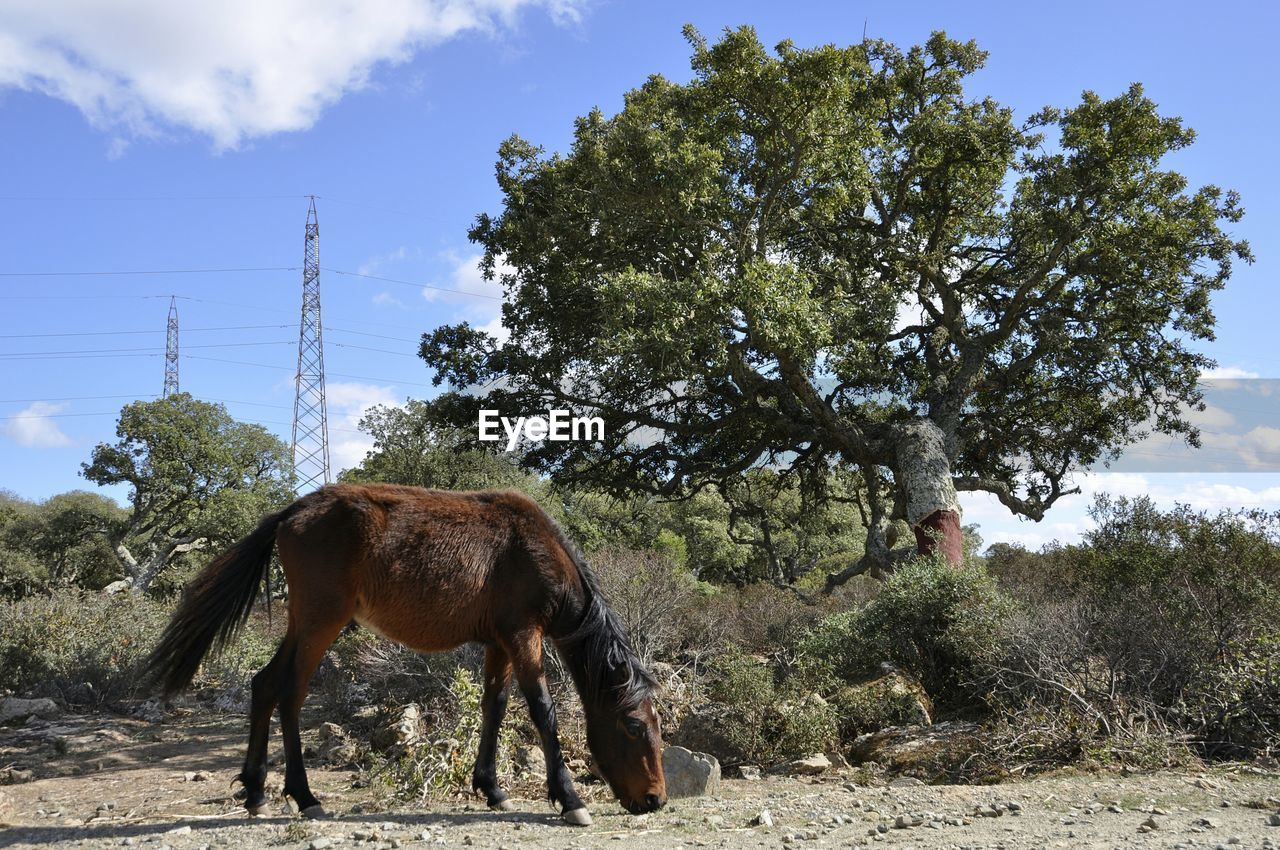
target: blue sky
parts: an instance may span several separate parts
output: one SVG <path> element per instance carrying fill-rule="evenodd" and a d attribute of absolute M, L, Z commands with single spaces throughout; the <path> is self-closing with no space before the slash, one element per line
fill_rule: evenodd
<path fill-rule="evenodd" d="M 766 43 L 856 43 L 865 32 L 908 46 L 937 29 L 979 42 L 992 56 L 970 87 L 1028 114 L 1045 104 L 1070 105 L 1087 88 L 1109 96 L 1140 80 L 1166 113 L 1180 115 L 1200 133 L 1197 143 L 1171 160 L 1196 185 L 1210 182 L 1242 191 L 1248 214 L 1234 232 L 1251 240 L 1258 262 L 1240 270 L 1216 301 L 1220 339 L 1208 348 L 1228 377 L 1279 378 L 1275 236 L 1280 220 L 1272 86 L 1279 18 L 1268 4 L 1082 4 L 574 2 L 570 0 L 393 0 L 354 11 L 336 0 L 231 0 L 197 11 L 160 0 L 8 0 L 0 9 L 0 487 L 32 499 L 86 485 L 77 470 L 96 442 L 113 438 L 114 415 L 125 401 L 161 392 L 167 298 L 177 294 L 183 332 L 182 388 L 287 437 L 292 398 L 301 263 L 306 194 L 318 195 L 331 424 L 335 466 L 358 462 L 368 442 L 354 427 L 366 406 L 430 395 L 429 374 L 414 354 L 419 333 L 446 321 L 494 322 L 498 292 L 479 278 L 465 231 L 476 214 L 499 207 L 492 171 L 497 144 L 514 131 L 553 150 L 567 145 L 574 118 L 597 105 L 609 112 L 652 72 L 683 80 L 690 75 L 681 26 L 690 21 L 712 38 L 727 25 L 754 24 Z M 1079 476 L 1085 495 L 1066 500 L 1041 524 L 1017 523 L 994 501 L 969 497 L 965 512 L 989 540 L 1073 540 L 1087 525 L 1088 492 L 1145 493 L 1206 508 L 1280 505 L 1280 475 L 1274 462 L 1215 472 L 1188 455 L 1184 472 L 1149 466 Z M 1266 407 L 1226 413 L 1248 427 L 1262 458 L 1280 459 L 1280 436 Z M 162 274 L 26 275 L 18 272 L 171 272 Z M 489 297 L 443 293 L 415 284 L 465 290 Z M 177 274 L 199 269 L 273 269 Z"/>

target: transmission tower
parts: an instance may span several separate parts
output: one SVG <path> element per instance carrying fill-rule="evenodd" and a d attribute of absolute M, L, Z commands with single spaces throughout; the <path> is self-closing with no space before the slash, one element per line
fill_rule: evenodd
<path fill-rule="evenodd" d="M 179 392 L 179 321 L 175 296 L 171 296 L 167 322 L 167 331 L 164 380 L 163 393 L 162 397 L 166 398 Z"/>
<path fill-rule="evenodd" d="M 302 301 L 292 436 L 294 479 L 295 489 L 299 494 L 330 483 L 329 445 L 328 440 L 319 279 L 319 229 L 314 196 L 311 196 L 305 231 Z"/>

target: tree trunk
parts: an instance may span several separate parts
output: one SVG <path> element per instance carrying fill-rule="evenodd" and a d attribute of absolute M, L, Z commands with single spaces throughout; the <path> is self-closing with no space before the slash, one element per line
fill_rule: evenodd
<path fill-rule="evenodd" d="M 959 565 L 963 559 L 963 540 L 960 521 L 961 510 L 952 478 L 950 460 L 946 452 L 944 434 L 937 425 L 926 419 L 919 419 L 898 428 L 895 441 L 896 466 L 894 473 L 905 499 L 906 518 L 916 537 L 918 555 L 942 554 L 952 565 Z"/>
<path fill-rule="evenodd" d="M 170 538 L 159 544 L 153 542 L 148 548 L 147 556 L 145 562 L 140 563 L 122 542 L 117 542 L 114 548 L 117 556 L 124 567 L 128 578 L 130 591 L 137 595 L 145 594 L 175 554 L 199 549 L 208 543 L 206 538 L 194 536 L 176 539 Z"/>

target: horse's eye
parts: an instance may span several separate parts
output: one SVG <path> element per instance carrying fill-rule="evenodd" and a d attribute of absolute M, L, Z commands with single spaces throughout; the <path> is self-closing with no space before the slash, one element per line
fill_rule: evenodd
<path fill-rule="evenodd" d="M 638 738 L 646 732 L 644 723 L 633 718 L 627 718 L 624 722 L 624 728 L 627 734 L 634 738 Z"/>

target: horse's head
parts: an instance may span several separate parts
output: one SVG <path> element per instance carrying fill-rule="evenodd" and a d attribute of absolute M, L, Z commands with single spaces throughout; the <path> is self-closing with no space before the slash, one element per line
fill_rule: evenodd
<path fill-rule="evenodd" d="M 587 741 L 600 775 L 608 783 L 623 807 L 635 815 L 657 810 L 667 802 L 667 796 L 662 760 L 662 741 L 659 718 L 653 702 L 652 681 L 643 669 L 632 671 L 631 679 L 602 689 L 586 713 Z"/>

